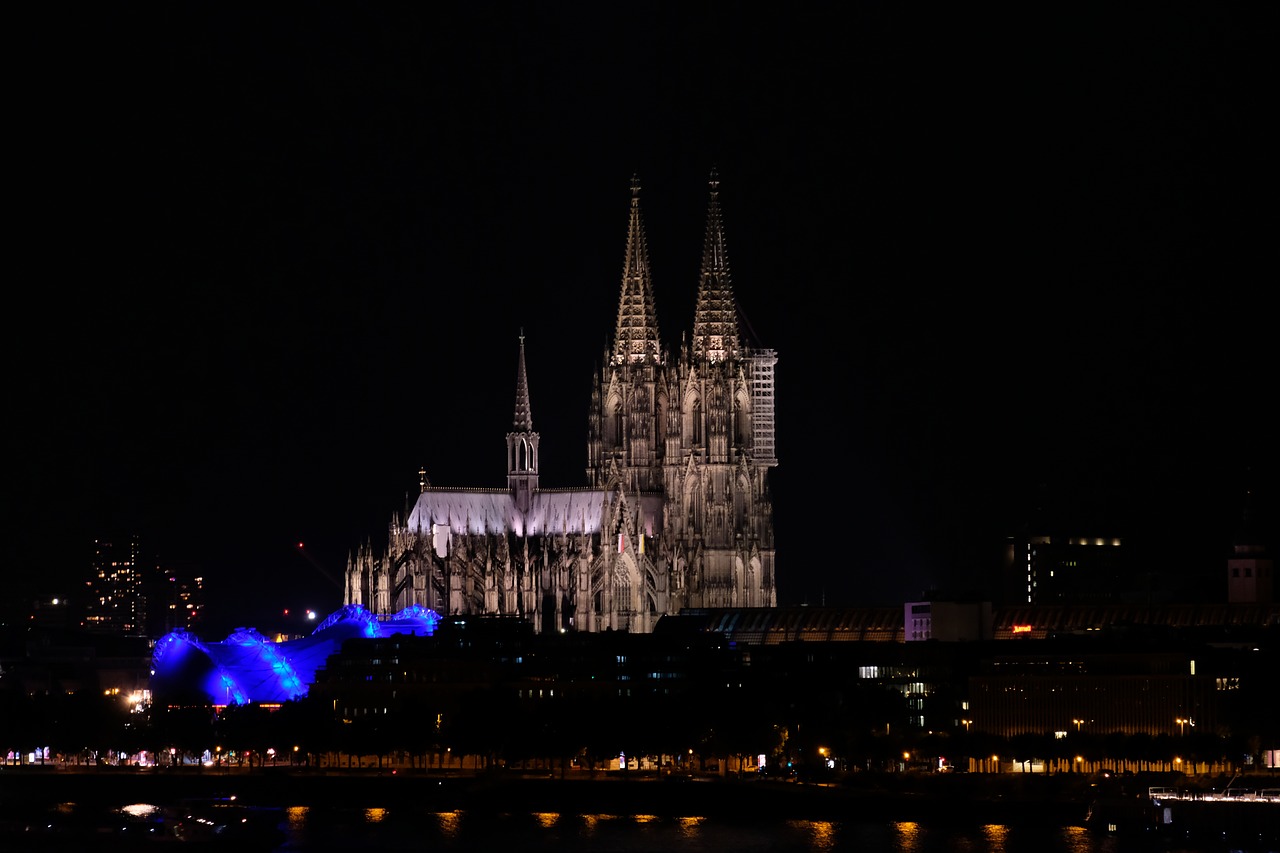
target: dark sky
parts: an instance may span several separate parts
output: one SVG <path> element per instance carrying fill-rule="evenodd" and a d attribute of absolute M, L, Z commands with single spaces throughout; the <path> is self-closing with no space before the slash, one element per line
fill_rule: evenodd
<path fill-rule="evenodd" d="M 135 532 L 162 563 L 200 571 L 208 579 L 213 624 L 245 624 L 287 606 L 334 610 L 347 554 L 366 540 L 378 543 L 415 488 L 420 465 L 437 486 L 502 487 L 520 330 L 525 332 L 534 424 L 542 436 L 544 486 L 583 485 L 590 381 L 614 330 L 631 175 L 639 174 L 662 333 L 673 346 L 690 327 L 711 168 L 718 168 L 735 290 L 760 343 L 778 350 L 777 552 L 782 603 L 897 603 L 929 586 L 980 586 L 997 566 L 1004 538 L 1042 510 L 1056 523 L 1125 534 L 1138 562 L 1217 578 L 1245 487 L 1268 499 L 1275 489 L 1277 139 L 1275 23 L 1236 10 L 1176 3 L 1123 13 L 1043 5 L 1001 16 L 940 4 L 815 4 L 745 13 L 735 4 L 657 4 L 615 12 L 560 4 L 305 4 L 99 4 L 72 12 L 32 11 L 12 31 L 18 63 L 8 114 L 13 250 L 6 345 L 11 387 L 13 575 L 31 591 L 68 590 L 86 575 L 91 539 Z"/>

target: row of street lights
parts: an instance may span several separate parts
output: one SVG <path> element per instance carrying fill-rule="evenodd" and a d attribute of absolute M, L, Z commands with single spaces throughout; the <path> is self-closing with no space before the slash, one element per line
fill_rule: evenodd
<path fill-rule="evenodd" d="M 1188 717 L 1179 717 L 1174 720 L 1179 727 L 1180 736 L 1185 736 L 1185 729 L 1189 724 L 1193 729 L 1195 726 L 1194 718 Z M 1080 733 L 1082 725 L 1093 721 L 1078 718 L 1074 718 L 1070 721 L 1076 726 L 1077 733 Z M 968 732 L 973 722 L 971 719 L 963 719 L 959 721 L 964 727 L 965 731 Z"/>

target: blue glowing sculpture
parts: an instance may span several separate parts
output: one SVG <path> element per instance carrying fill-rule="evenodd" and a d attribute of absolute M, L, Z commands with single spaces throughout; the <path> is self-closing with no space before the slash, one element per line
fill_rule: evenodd
<path fill-rule="evenodd" d="M 172 631 L 157 642 L 153 655 L 151 692 L 177 702 L 198 702 L 220 705 L 259 703 L 280 703 L 305 695 L 314 679 L 315 673 L 345 640 L 358 637 L 386 637 L 396 634 L 433 635 L 440 618 L 438 613 L 415 604 L 387 619 L 380 619 L 360 605 L 348 605 L 330 615 L 308 637 L 276 643 L 250 628 L 239 628 L 223 642 L 207 643 L 185 630 Z"/>

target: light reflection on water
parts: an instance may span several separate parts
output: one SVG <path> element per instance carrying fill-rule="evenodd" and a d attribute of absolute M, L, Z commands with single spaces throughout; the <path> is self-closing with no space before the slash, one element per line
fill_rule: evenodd
<path fill-rule="evenodd" d="M 295 809 L 286 809 L 283 824 L 290 838 L 278 851 L 345 850 L 362 845 L 379 851 L 422 850 L 500 850 L 506 853 L 587 853 L 638 853 L 657 850 L 661 853 L 844 853 L 954 853 L 1128 853 L 1131 849 L 1156 853 L 1186 853 L 1174 845 L 1125 847 L 1118 839 L 1075 827 L 988 824 L 954 825 L 899 821 L 771 819 L 756 815 L 671 817 L 658 815 L 578 814 L 570 812 L 504 812 L 465 810 L 430 812 L 407 809 L 345 809 Z"/>
<path fill-rule="evenodd" d="M 1068 827 L 1063 830 L 1064 845 L 1062 849 L 1066 853 L 1093 853 L 1097 851 L 1111 848 L 1101 848 L 1094 842 L 1098 839 L 1084 827 Z"/>
<path fill-rule="evenodd" d="M 923 833 L 921 827 L 916 822 L 901 822 L 894 824 L 897 836 L 897 845 L 894 849 L 907 853 L 914 853 L 921 849 L 921 843 L 923 839 Z"/>
<path fill-rule="evenodd" d="M 240 851 L 317 851 L 365 849 L 386 853 L 394 851 L 502 851 L 506 853 L 705 853 L 845 853 L 1133 853 L 1233 853 L 1276 853 L 1275 848 L 1226 846 L 1206 848 L 1153 837 L 1114 837 L 1079 827 L 1023 822 L 1008 824 L 867 820 L 865 815 L 853 820 L 782 819 L 753 812 L 675 816 L 651 814 L 576 813 L 572 811 L 501 812 L 490 808 L 437 811 L 402 803 L 384 807 L 327 805 L 323 807 L 292 806 L 277 810 L 278 825 L 286 839 L 272 848 L 245 846 Z M 77 826 L 75 804 L 65 804 L 56 812 L 68 826 Z M 129 807 L 123 812 L 152 814 L 156 807 Z M 69 848 L 40 846 L 42 853 Z"/>
<path fill-rule="evenodd" d="M 985 849 L 991 853 L 1005 853 L 1006 847 L 1006 842 L 1009 832 L 1008 828 L 1002 825 L 989 824 L 983 826 L 982 830 L 986 844 Z"/>
<path fill-rule="evenodd" d="M 808 850 L 835 850 L 838 837 L 837 829 L 838 825 L 831 821 L 786 821 L 796 831 L 796 835 L 808 841 Z"/>
<path fill-rule="evenodd" d="M 459 834 L 461 830 L 462 818 L 462 813 L 455 810 L 454 811 L 435 813 L 439 833 L 443 838 L 450 839 L 456 838 Z"/>
<path fill-rule="evenodd" d="M 309 807 L 305 806 L 294 806 L 285 809 L 286 827 L 288 831 L 296 832 L 300 832 L 304 830 L 307 822 Z"/>
<path fill-rule="evenodd" d="M 692 841 L 697 839 L 701 831 L 702 825 L 705 819 L 702 817 L 680 817 L 675 819 L 677 823 L 681 837 L 686 840 Z"/>

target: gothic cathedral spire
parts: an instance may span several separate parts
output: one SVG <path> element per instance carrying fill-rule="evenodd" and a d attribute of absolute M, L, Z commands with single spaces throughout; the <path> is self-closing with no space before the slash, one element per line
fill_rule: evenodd
<path fill-rule="evenodd" d="M 508 484 L 513 493 L 517 507 L 522 512 L 527 512 L 532 502 L 532 494 L 538 490 L 538 454 L 539 434 L 533 430 L 526 369 L 524 336 L 521 330 L 519 351 L 515 408 L 513 422 L 513 431 L 507 434 Z"/>
<path fill-rule="evenodd" d="M 718 198 L 719 180 L 714 168 L 709 181 L 710 195 L 700 281 L 696 301 L 693 335 L 693 356 L 695 360 L 706 360 L 713 363 L 737 358 L 741 355 L 736 304 L 732 288 L 726 249 L 724 231 Z"/>
<path fill-rule="evenodd" d="M 661 364 L 661 350 L 646 239 L 639 204 L 640 183 L 637 176 L 633 176 L 630 216 L 613 355 L 613 364 L 644 362 Z"/>
<path fill-rule="evenodd" d="M 524 336 L 522 330 L 519 339 L 519 350 L 515 408 L 513 423 L 513 429 L 518 432 L 532 432 L 532 424 L 525 358 Z"/>

